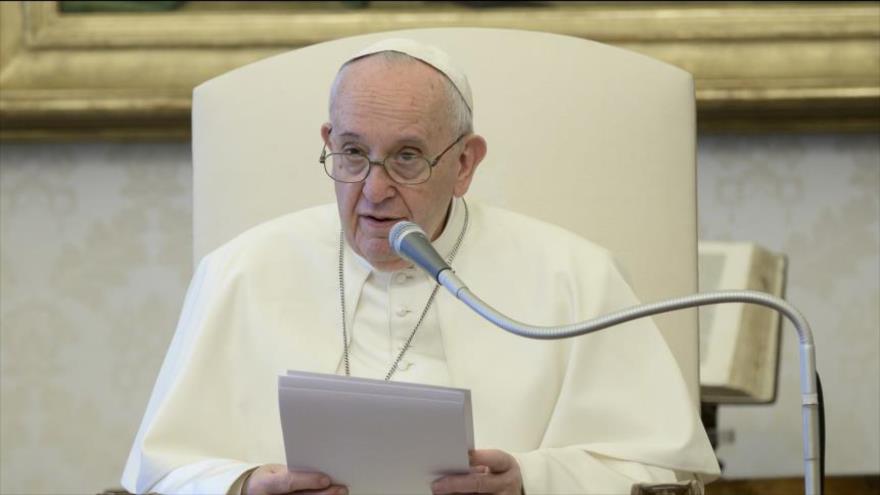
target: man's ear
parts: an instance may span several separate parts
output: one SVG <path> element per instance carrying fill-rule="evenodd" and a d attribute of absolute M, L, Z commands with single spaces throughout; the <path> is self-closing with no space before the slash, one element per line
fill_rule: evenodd
<path fill-rule="evenodd" d="M 464 146 L 458 158 L 459 162 L 459 168 L 453 192 L 456 197 L 461 197 L 466 193 L 473 179 L 476 169 L 487 153 L 487 142 L 481 135 L 473 134 L 466 138 Z"/>
<path fill-rule="evenodd" d="M 332 127 L 330 123 L 327 122 L 322 125 L 320 130 L 322 139 L 325 145 L 329 145 L 329 138 Z"/>

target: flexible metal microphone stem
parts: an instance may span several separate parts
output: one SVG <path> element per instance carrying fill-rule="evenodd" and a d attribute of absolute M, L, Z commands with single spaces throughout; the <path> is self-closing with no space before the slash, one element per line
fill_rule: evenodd
<path fill-rule="evenodd" d="M 400 222 L 394 226 L 389 236 L 389 242 L 401 257 L 412 262 L 449 290 L 454 296 L 490 322 L 513 334 L 528 338 L 548 340 L 579 336 L 633 320 L 682 309 L 725 303 L 737 303 L 758 304 L 778 311 L 792 322 L 799 336 L 804 472 L 805 495 L 822 495 L 822 482 L 820 473 L 818 403 L 814 340 L 808 323 L 799 311 L 784 300 L 765 293 L 754 291 L 719 291 L 696 294 L 628 308 L 582 322 L 560 326 L 534 326 L 517 321 L 502 314 L 473 294 L 449 266 L 439 267 L 435 265 L 423 266 L 421 256 L 414 257 L 408 256 L 413 250 L 405 238 L 412 233 L 419 234 L 427 242 L 426 237 L 418 226 L 409 222 Z M 418 244 L 418 253 L 428 249 L 413 235 L 414 244 Z"/>

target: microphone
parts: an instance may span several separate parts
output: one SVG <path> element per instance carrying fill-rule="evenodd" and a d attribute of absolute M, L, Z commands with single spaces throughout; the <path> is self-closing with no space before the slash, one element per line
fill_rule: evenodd
<path fill-rule="evenodd" d="M 454 272 L 448 264 L 433 247 L 424 231 L 414 222 L 402 221 L 395 224 L 389 233 L 389 243 L 397 254 L 402 258 L 410 262 L 428 274 L 436 281 L 458 297 L 461 291 L 468 289 Z"/>
<path fill-rule="evenodd" d="M 395 224 L 389 234 L 389 242 L 398 255 L 414 264 L 429 274 L 436 281 L 441 271 L 451 269 L 446 262 L 432 246 L 425 233 L 416 223 L 406 221 L 402 221 Z"/>
<path fill-rule="evenodd" d="M 389 242 L 398 255 L 413 263 L 450 291 L 454 296 L 491 323 L 511 333 L 527 338 L 549 340 L 580 336 L 633 320 L 687 308 L 727 303 L 756 304 L 770 308 L 780 313 L 792 322 L 799 338 L 802 409 L 804 476 L 805 490 L 806 495 L 821 495 L 823 490 L 822 458 L 819 447 L 825 443 L 819 432 L 821 404 L 817 387 L 814 339 L 809 324 L 800 312 L 786 301 L 765 293 L 754 291 L 719 291 L 696 294 L 624 309 L 586 321 L 560 326 L 535 326 L 512 319 L 493 308 L 471 292 L 430 244 L 425 234 L 416 224 L 409 222 L 398 222 L 389 233 Z"/>

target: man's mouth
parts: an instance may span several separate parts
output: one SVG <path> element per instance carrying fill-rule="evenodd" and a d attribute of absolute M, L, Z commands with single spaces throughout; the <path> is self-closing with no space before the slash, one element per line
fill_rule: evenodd
<path fill-rule="evenodd" d="M 360 214 L 359 217 L 367 223 L 367 224 L 375 226 L 390 226 L 404 219 L 399 217 L 392 217 L 381 215 Z"/>

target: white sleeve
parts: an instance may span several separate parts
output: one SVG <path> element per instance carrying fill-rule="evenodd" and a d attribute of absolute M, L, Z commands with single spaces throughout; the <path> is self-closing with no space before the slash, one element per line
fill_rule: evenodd
<path fill-rule="evenodd" d="M 175 390 L 182 378 L 191 372 L 190 366 L 194 349 L 199 341 L 207 309 L 211 300 L 217 297 L 217 270 L 211 269 L 212 261 L 210 255 L 200 263 L 191 281 L 178 325 L 155 385 L 140 427 L 129 455 L 122 478 L 122 485 L 131 493 L 225 494 L 240 475 L 257 465 L 236 460 L 217 458 L 205 458 L 168 445 L 167 441 L 145 441 L 163 420 L 167 421 L 169 402 L 175 395 Z M 217 435 L 225 434 L 218 431 Z"/>
<path fill-rule="evenodd" d="M 513 454 L 520 467 L 523 480 L 524 491 L 528 495 L 557 494 L 600 495 L 629 494 L 634 483 L 663 483 L 677 481 L 676 473 L 672 470 L 630 461 L 618 460 L 587 452 L 575 447 L 564 448 L 542 449 L 522 454 Z"/>
<path fill-rule="evenodd" d="M 685 382 L 668 346 L 651 318 L 634 321 L 580 338 L 572 339 L 563 383 L 540 446 L 535 450 L 514 455 L 521 467 L 525 491 L 528 495 L 551 494 L 629 494 L 633 484 L 675 482 L 706 474 L 710 479 L 718 474 L 717 463 L 696 410 L 690 399 Z M 635 305 L 638 301 L 614 264 L 609 260 L 604 273 L 601 301 L 593 300 L 591 306 L 578 317 L 585 319 Z"/>
<path fill-rule="evenodd" d="M 143 492 L 177 494 L 200 494 L 237 495 L 241 492 L 230 493 L 230 489 L 240 476 L 256 466 L 251 464 L 221 459 L 210 459 L 189 464 L 175 469 L 169 473 L 157 483 L 150 487 L 143 490 Z"/>

